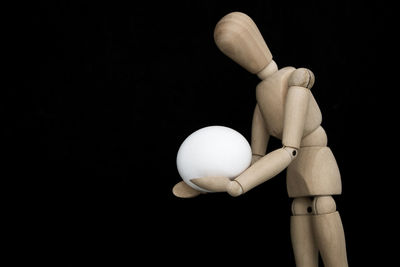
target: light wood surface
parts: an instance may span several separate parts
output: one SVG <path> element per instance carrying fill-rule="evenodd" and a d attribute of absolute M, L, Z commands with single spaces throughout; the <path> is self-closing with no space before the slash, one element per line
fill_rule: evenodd
<path fill-rule="evenodd" d="M 303 137 L 302 141 L 301 139 L 300 147 L 315 146 L 323 147 L 327 146 L 327 142 L 328 142 L 326 133 L 324 129 L 320 126 L 319 127 L 309 134 Z"/>
<path fill-rule="evenodd" d="M 263 156 L 267 153 L 266 152 L 267 147 L 270 136 L 268 132 L 267 131 L 267 127 L 258 105 L 256 105 L 253 116 L 252 125 L 251 146 L 253 156 Z"/>
<path fill-rule="evenodd" d="M 336 211 L 336 204 L 332 196 L 318 196 L 320 197 L 315 197 L 313 201 L 313 206 L 314 214 L 319 215 L 332 213 Z"/>
<path fill-rule="evenodd" d="M 291 74 L 295 69 L 291 67 L 287 67 L 280 70 L 258 84 L 256 88 L 256 97 L 259 108 L 268 130 L 269 134 L 279 139 L 283 138 L 282 137 L 283 123 L 284 109 L 288 87 L 287 84 Z"/>
<path fill-rule="evenodd" d="M 318 267 L 318 249 L 314 237 L 312 225 L 312 216 L 308 215 L 301 215 L 299 216 L 291 216 L 290 223 L 290 229 L 292 245 L 295 258 L 295 262 L 297 267 Z"/>
<path fill-rule="evenodd" d="M 256 162 L 264 156 L 258 155 L 252 155 L 251 163 L 250 166 L 254 164 Z"/>
<path fill-rule="evenodd" d="M 265 68 L 272 61 L 272 55 L 265 42 L 258 28 L 251 18 L 245 14 L 240 12 L 232 12 L 221 19 L 217 24 L 215 28 L 214 35 L 215 42 L 219 49 L 226 55 L 251 73 L 256 74 Z"/>
<path fill-rule="evenodd" d="M 337 163 L 333 154 L 329 147 L 303 147 L 298 152 L 297 156 L 290 165 L 287 170 L 287 188 L 289 197 L 317 196 L 320 195 L 334 195 L 341 194 L 342 189 L 340 172 Z"/>
<path fill-rule="evenodd" d="M 284 115 L 283 129 L 282 144 L 288 146 L 296 148 L 300 148 L 300 144 L 304 133 L 304 128 L 308 109 L 308 105 L 310 97 L 310 90 L 306 88 L 297 86 L 291 86 L 288 91 L 285 104 Z"/>
<path fill-rule="evenodd" d="M 288 82 L 288 86 L 298 86 L 310 89 L 313 87 L 315 81 L 315 77 L 312 71 L 305 68 L 298 68 L 293 73 L 290 78 Z"/>
<path fill-rule="evenodd" d="M 279 139 L 282 139 L 283 127 L 287 96 L 289 88 L 288 85 L 288 81 L 295 69 L 292 67 L 284 67 L 269 77 L 258 84 L 256 90 L 256 97 L 259 108 L 268 130 L 269 134 Z M 320 126 L 322 119 L 321 111 L 310 90 L 310 94 L 306 117 L 304 124 L 303 137 L 311 133 Z M 295 106 L 290 108 L 296 108 Z"/>
<path fill-rule="evenodd" d="M 174 186 L 172 190 L 173 194 L 177 197 L 184 198 L 190 198 L 195 197 L 201 194 L 201 192 L 194 189 L 188 185 L 183 181 L 180 181 Z"/>
<path fill-rule="evenodd" d="M 269 153 L 251 166 L 235 179 L 242 187 L 244 193 L 266 181 L 273 177 L 279 173 L 287 167 L 291 163 L 292 158 L 289 154 L 285 149 L 281 148 L 273 151 Z"/>
<path fill-rule="evenodd" d="M 227 191 L 231 196 L 236 197 L 244 193 L 242 186 L 235 180 L 228 184 Z"/>
<path fill-rule="evenodd" d="M 196 185 L 206 190 L 214 192 L 226 192 L 227 190 L 228 183 L 232 182 L 229 178 L 225 177 L 213 177 L 209 176 L 211 177 L 203 177 L 191 179 L 190 181 Z"/>
<path fill-rule="evenodd" d="M 229 178 L 216 179 L 212 177 L 193 179 L 193 183 L 207 190 L 217 192 L 227 192 L 232 196 L 238 196 L 265 182 L 287 168 L 287 188 L 289 197 L 295 198 L 292 204 L 291 224 L 290 228 L 293 248 L 297 267 L 318 267 L 318 250 L 326 267 L 348 267 L 343 226 L 332 195 L 341 194 L 342 187 L 339 169 L 333 153 L 327 146 L 327 135 L 321 126 L 322 114 L 311 90 L 315 82 L 315 76 L 309 69 L 288 67 L 279 70 L 258 28 L 251 18 L 241 12 L 232 12 L 224 17 L 217 23 L 214 33 L 214 38 L 219 50 L 250 72 L 257 75 L 261 80 L 256 89 L 257 104 L 253 115 L 251 145 L 253 154 L 251 166 L 231 182 Z M 189 197 L 201 194 L 180 182 L 174 188 L 174 194 Z M 268 153 L 266 150 L 270 136 L 281 139 L 283 147 Z"/>
<path fill-rule="evenodd" d="M 340 216 L 338 212 L 328 214 L 311 216 L 312 220 L 314 235 L 317 246 L 319 249 L 325 267 L 348 267 L 345 239 L 344 232 Z"/>
<path fill-rule="evenodd" d="M 258 71 L 257 75 L 261 80 L 265 80 L 266 79 L 273 74 L 278 71 L 278 67 L 275 61 L 274 60 L 270 60 L 272 61 L 263 69 L 259 72 Z"/>
<path fill-rule="evenodd" d="M 325 266 L 336 267 L 343 267 L 347 266 L 347 259 L 344 232 L 341 220 L 339 214 L 336 210 L 336 206 L 335 202 L 331 196 L 322 196 L 312 199 L 308 197 L 296 198 L 292 202 L 291 232 L 292 245 L 295 257 L 296 265 L 298 267 L 318 266 L 318 251 L 320 252 Z"/>
<path fill-rule="evenodd" d="M 291 207 L 293 216 L 294 215 L 308 215 L 312 214 L 313 200 L 309 197 L 301 197 L 293 199 L 292 205 Z"/>

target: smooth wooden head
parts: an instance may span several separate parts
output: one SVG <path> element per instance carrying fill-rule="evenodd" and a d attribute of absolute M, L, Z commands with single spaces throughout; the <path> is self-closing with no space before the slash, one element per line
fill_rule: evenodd
<path fill-rule="evenodd" d="M 214 33 L 214 39 L 219 49 L 226 55 L 250 72 L 256 74 L 263 70 L 272 60 L 272 55 L 256 25 L 250 17 L 243 13 L 239 12 L 232 12 L 221 19 L 217 24 Z"/>

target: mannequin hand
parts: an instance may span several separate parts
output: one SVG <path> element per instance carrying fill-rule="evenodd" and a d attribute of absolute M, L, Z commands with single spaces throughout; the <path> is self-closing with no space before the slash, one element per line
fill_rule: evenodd
<path fill-rule="evenodd" d="M 229 178 L 225 177 L 203 177 L 201 178 L 196 178 L 191 180 L 191 182 L 204 189 L 214 192 L 228 192 L 230 195 L 235 197 L 240 195 L 243 193 L 243 189 L 239 183 L 235 181 L 231 181 Z"/>
<path fill-rule="evenodd" d="M 204 177 L 191 179 L 190 181 L 194 184 L 206 190 L 214 192 L 226 192 L 227 190 L 228 183 L 232 181 L 229 178 L 221 176 L 216 177 L 214 176 L 210 176 L 208 177 Z"/>
<path fill-rule="evenodd" d="M 188 185 L 183 181 L 179 181 L 173 188 L 172 191 L 175 196 L 181 198 L 192 198 L 204 193 L 194 189 Z"/>
<path fill-rule="evenodd" d="M 236 180 L 232 181 L 228 184 L 227 189 L 228 194 L 229 194 L 234 197 L 236 197 L 242 194 L 243 194 L 243 190 L 241 185 L 236 181 L 234 181 Z"/>

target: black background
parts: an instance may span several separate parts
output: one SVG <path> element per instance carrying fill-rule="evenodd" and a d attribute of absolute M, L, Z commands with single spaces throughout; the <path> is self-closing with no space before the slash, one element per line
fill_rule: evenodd
<path fill-rule="evenodd" d="M 391 155 L 381 148 L 392 146 L 388 128 L 395 123 L 389 101 L 396 85 L 392 83 L 394 68 L 389 65 L 393 56 L 393 9 L 383 3 L 323 3 L 315 2 L 292 4 L 267 1 L 226 2 L 198 1 L 183 3 L 82 3 L 51 1 L 7 7 L 3 33 L 5 78 L 4 95 L 2 99 L 5 180 L 12 182 L 5 205 L 12 211 L 10 221 L 20 235 L 12 242 L 27 249 L 39 248 L 40 252 L 29 254 L 31 261 L 47 261 L 70 266 L 110 261 L 133 265 L 140 260 L 147 260 L 147 265 L 162 260 L 163 264 L 217 263 L 277 266 L 294 266 L 289 230 L 290 200 L 287 196 L 284 173 L 240 197 L 233 198 L 226 194 L 211 194 L 192 199 L 176 199 L 171 192 L 172 186 L 180 180 L 174 160 L 180 144 L 190 133 L 204 126 L 222 125 L 234 128 L 250 140 L 252 112 L 255 104 L 255 88 L 259 80 L 222 54 L 213 43 L 213 32 L 216 22 L 230 11 L 242 11 L 254 19 L 264 37 L 279 67 L 289 66 L 310 68 L 317 78 L 312 90 L 323 114 L 323 126 L 328 135 L 328 142 L 337 159 L 342 175 L 343 195 L 335 197 L 346 234 L 349 264 L 357 267 L 377 259 L 381 263 L 389 259 L 376 252 L 386 244 L 371 240 L 392 237 L 381 233 L 382 225 L 394 220 L 385 208 L 393 195 L 389 194 L 390 183 L 397 176 L 389 171 Z M 269 149 L 279 148 L 281 142 L 271 139 Z"/>

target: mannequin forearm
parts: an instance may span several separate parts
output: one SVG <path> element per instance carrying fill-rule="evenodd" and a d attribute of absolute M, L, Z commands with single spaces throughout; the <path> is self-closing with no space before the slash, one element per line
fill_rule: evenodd
<path fill-rule="evenodd" d="M 244 193 L 266 181 L 273 177 L 285 169 L 291 162 L 293 158 L 290 151 L 285 148 L 280 148 L 269 153 L 263 157 L 255 163 L 234 180 L 241 186 L 242 191 L 240 194 Z"/>

